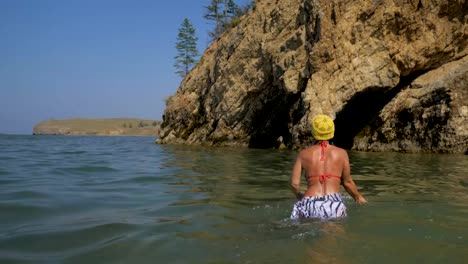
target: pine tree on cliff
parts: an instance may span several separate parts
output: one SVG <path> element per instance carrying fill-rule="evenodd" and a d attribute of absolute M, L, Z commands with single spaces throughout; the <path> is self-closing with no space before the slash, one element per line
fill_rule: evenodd
<path fill-rule="evenodd" d="M 224 30 L 225 18 L 226 18 L 224 14 L 223 9 L 224 0 L 212 0 L 210 5 L 206 6 L 205 5 L 206 11 L 206 12 L 204 16 L 205 19 L 210 20 L 215 22 L 215 27 L 214 31 L 210 32 L 210 36 L 214 39 L 218 37 L 219 37 Z"/>
<path fill-rule="evenodd" d="M 213 39 L 218 37 L 226 30 L 231 27 L 231 19 L 238 15 L 241 9 L 239 7 L 233 0 L 212 0 L 210 5 L 205 6 L 206 10 L 204 17 L 205 19 L 215 21 L 215 30 L 212 32 L 210 32 L 210 36 L 214 38 Z"/>
<path fill-rule="evenodd" d="M 188 74 L 197 61 L 198 54 L 197 43 L 198 39 L 195 34 L 195 29 L 188 19 L 186 17 L 182 23 L 177 37 L 176 48 L 178 53 L 175 57 L 176 62 L 175 62 L 174 66 L 177 70 L 176 73 L 183 78 Z"/>
<path fill-rule="evenodd" d="M 205 6 L 206 12 L 204 16 L 205 19 L 215 22 L 215 30 L 208 34 L 214 39 L 220 36 L 223 32 L 232 27 L 238 22 L 238 18 L 254 8 L 254 1 L 249 2 L 246 6 L 240 7 L 232 0 L 212 0 L 210 5 Z"/>
<path fill-rule="evenodd" d="M 242 9 L 232 0 L 228 0 L 226 1 L 225 2 L 227 16 L 229 17 L 230 21 L 231 20 L 234 18 L 240 17 L 242 14 Z"/>

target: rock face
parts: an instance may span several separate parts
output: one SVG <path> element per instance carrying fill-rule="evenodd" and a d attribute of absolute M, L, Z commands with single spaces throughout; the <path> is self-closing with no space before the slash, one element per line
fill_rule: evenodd
<path fill-rule="evenodd" d="M 295 149 L 313 143 L 310 124 L 315 115 L 323 113 L 334 117 L 336 127 L 335 144 L 344 148 L 369 151 L 428 152 L 445 153 L 466 153 L 468 146 L 468 0 L 376 0 L 370 1 L 330 0 L 257 0 L 255 10 L 244 16 L 238 26 L 226 32 L 207 49 L 200 61 L 182 83 L 177 92 L 169 101 L 164 115 L 159 143 L 203 144 L 214 145 L 236 145 L 257 148 L 276 147 L 279 137 L 287 147 Z"/>

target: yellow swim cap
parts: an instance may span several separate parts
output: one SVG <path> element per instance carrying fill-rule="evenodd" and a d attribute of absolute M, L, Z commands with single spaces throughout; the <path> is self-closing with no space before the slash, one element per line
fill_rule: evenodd
<path fill-rule="evenodd" d="M 334 131 L 335 129 L 333 120 L 328 116 L 326 115 L 320 114 L 315 117 L 312 123 L 312 127 L 313 135 L 316 140 L 328 140 L 334 137 Z"/>

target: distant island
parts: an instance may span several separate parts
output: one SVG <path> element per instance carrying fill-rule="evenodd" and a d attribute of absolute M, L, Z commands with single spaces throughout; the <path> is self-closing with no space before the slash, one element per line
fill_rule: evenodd
<path fill-rule="evenodd" d="M 102 119 L 80 118 L 72 118 L 74 119 L 54 120 L 43 121 L 33 127 L 33 135 L 87 135 L 110 136 L 118 136 L 122 135 L 127 136 L 158 136 L 161 121 L 156 120 L 152 120 L 129 118 L 116 118 Z"/>

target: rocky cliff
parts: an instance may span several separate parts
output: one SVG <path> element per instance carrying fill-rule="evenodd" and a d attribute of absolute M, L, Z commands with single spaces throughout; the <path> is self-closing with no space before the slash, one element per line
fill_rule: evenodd
<path fill-rule="evenodd" d="M 468 1 L 460 0 L 331 0 L 257 0 L 255 10 L 244 16 L 236 27 L 226 32 L 207 49 L 198 64 L 183 81 L 177 92 L 168 103 L 163 120 L 159 143 L 207 144 L 212 145 L 236 145 L 257 148 L 275 147 L 280 137 L 287 147 L 295 149 L 313 143 L 310 124 L 315 115 L 322 113 L 333 116 L 336 125 L 335 144 L 344 148 L 369 151 L 429 152 L 444 153 L 467 153 L 468 143 L 468 26 Z"/>

